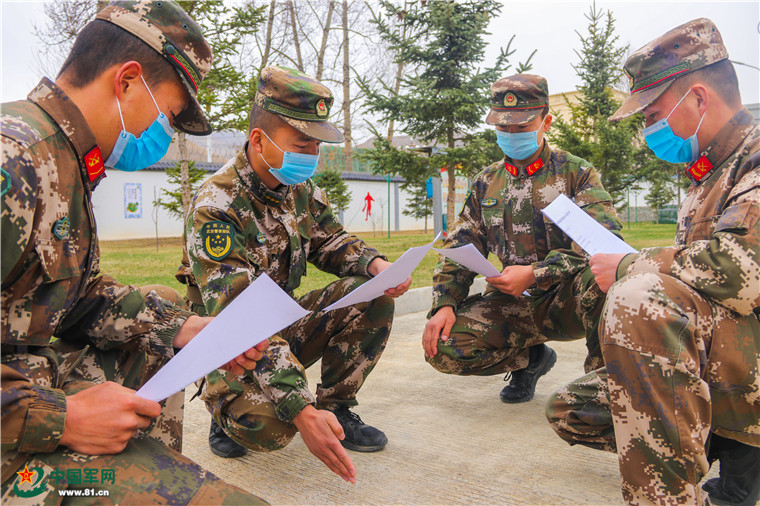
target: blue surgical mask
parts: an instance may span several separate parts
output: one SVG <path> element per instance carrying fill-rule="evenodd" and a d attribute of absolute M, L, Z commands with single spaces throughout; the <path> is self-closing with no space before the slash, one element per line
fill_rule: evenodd
<path fill-rule="evenodd" d="M 506 156 L 514 160 L 523 160 L 528 158 L 538 150 L 538 131 L 541 127 L 539 126 L 538 130 L 525 132 L 510 133 L 496 130 L 497 143 Z"/>
<path fill-rule="evenodd" d="M 301 183 L 313 176 L 318 165 L 319 159 L 319 154 L 315 155 L 303 153 L 297 153 L 282 150 L 277 144 L 273 142 L 269 136 L 262 130 L 263 133 L 275 147 L 284 153 L 281 169 L 273 168 L 260 153 L 261 158 L 269 168 L 270 173 L 284 185 L 293 185 Z"/>
<path fill-rule="evenodd" d="M 681 138 L 674 134 L 669 124 L 668 119 L 679 105 L 684 100 L 691 90 L 690 88 L 669 113 L 667 117 L 643 129 L 642 133 L 648 146 L 654 153 L 657 158 L 672 163 L 688 163 L 696 161 L 699 157 L 699 147 L 697 138 L 697 134 L 704 118 L 704 113 L 693 135 L 686 139 Z"/>
<path fill-rule="evenodd" d="M 150 166 L 159 161 L 167 152 L 172 139 L 173 130 L 168 119 L 160 110 L 142 75 L 140 76 L 158 111 L 158 116 L 150 126 L 137 138 L 131 133 L 126 131 L 119 101 L 117 96 L 117 105 L 122 125 L 122 130 L 105 165 L 123 171 L 137 171 Z"/>

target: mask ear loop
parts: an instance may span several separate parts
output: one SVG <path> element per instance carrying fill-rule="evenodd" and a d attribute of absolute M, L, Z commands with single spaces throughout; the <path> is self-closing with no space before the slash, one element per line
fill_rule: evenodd
<path fill-rule="evenodd" d="M 262 133 L 277 149 L 284 153 L 286 152 L 280 148 L 277 144 L 272 141 L 272 140 L 266 133 L 263 129 L 260 129 Z"/>
<path fill-rule="evenodd" d="M 669 118 L 678 106 L 679 106 L 692 90 L 691 91 L 691 87 L 683 96 L 679 101 L 673 108 L 665 119 L 668 120 Z"/>
<path fill-rule="evenodd" d="M 155 99 L 142 74 L 140 76 L 156 108 L 159 114 L 162 114 L 162 112 L 157 104 L 156 100 Z"/>
<path fill-rule="evenodd" d="M 119 97 L 116 97 L 117 101 L 117 108 L 119 113 L 123 131 L 126 131 L 125 125 L 123 119 L 122 110 L 121 112 L 120 102 L 118 98 Z"/>

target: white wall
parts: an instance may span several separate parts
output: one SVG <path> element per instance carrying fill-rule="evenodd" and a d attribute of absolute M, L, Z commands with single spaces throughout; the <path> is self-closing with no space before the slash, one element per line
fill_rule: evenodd
<path fill-rule="evenodd" d="M 171 216 L 163 209 L 155 209 L 153 205 L 155 187 L 156 195 L 160 196 L 160 189 L 169 187 L 165 172 L 156 170 L 129 172 L 114 170 L 107 170 L 107 176 L 93 192 L 93 204 L 98 230 L 98 234 L 101 240 L 118 240 L 156 237 L 156 226 L 153 218 L 158 213 L 158 237 L 180 237 L 183 232 L 183 225 L 180 220 Z M 383 181 L 366 181 L 346 180 L 347 185 L 352 196 L 348 209 L 343 213 L 344 227 L 350 232 L 388 232 L 388 184 Z M 142 190 L 142 216 L 138 218 L 125 218 L 125 184 L 140 183 Z M 399 189 L 399 217 L 398 230 L 422 230 L 425 222 L 406 216 L 401 212 L 411 196 Z M 395 208 L 396 202 L 395 183 L 391 183 L 391 231 L 397 231 Z M 365 222 L 365 213 L 361 211 L 367 191 L 375 200 L 372 204 L 371 218 Z M 432 217 L 428 222 L 428 227 L 432 230 Z"/>
<path fill-rule="evenodd" d="M 183 234 L 183 224 L 180 220 L 171 216 L 164 209 L 153 209 L 154 190 L 159 197 L 161 187 L 168 187 L 166 174 L 162 171 L 146 170 L 134 172 L 127 172 L 115 170 L 106 170 L 107 176 L 93 192 L 93 206 L 98 229 L 98 235 L 101 240 L 113 240 L 151 238 L 156 236 L 156 225 L 154 219 L 157 211 L 159 237 L 177 237 Z M 138 218 L 125 218 L 125 205 L 124 186 L 128 183 L 140 183 L 142 190 L 142 216 Z"/>
<path fill-rule="evenodd" d="M 350 232 L 388 232 L 388 183 L 384 181 L 362 181 L 350 180 L 345 180 L 352 198 L 348 207 L 343 213 L 343 220 L 344 228 Z M 397 226 L 396 203 L 396 187 L 398 183 L 390 182 L 390 231 L 422 230 L 424 226 L 424 220 L 417 220 L 403 214 L 404 207 L 412 196 L 398 188 L 398 226 Z M 374 200 L 372 204 L 371 215 L 367 220 L 366 213 L 363 209 L 368 191 Z M 428 221 L 428 229 L 432 229 L 432 216 Z"/>

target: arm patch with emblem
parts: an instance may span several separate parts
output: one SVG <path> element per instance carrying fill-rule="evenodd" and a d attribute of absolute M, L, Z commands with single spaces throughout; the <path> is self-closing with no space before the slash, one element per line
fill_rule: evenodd
<path fill-rule="evenodd" d="M 234 239 L 235 230 L 231 224 L 220 221 L 212 221 L 204 224 L 201 231 L 201 235 L 204 251 L 212 260 L 219 261 L 225 258 L 231 252 Z"/>

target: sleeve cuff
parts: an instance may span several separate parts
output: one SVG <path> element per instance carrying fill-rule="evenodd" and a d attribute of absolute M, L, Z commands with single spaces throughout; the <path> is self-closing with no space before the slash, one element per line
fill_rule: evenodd
<path fill-rule="evenodd" d="M 49 453 L 55 450 L 63 436 L 66 414 L 66 397 L 64 391 L 36 385 L 35 390 L 39 395 L 28 409 L 23 431 L 19 441 L 18 451 L 24 453 Z"/>
<path fill-rule="evenodd" d="M 307 399 L 302 396 L 300 392 L 293 390 L 286 397 L 276 404 L 275 411 L 279 419 L 288 423 L 292 423 L 293 419 L 308 405 L 315 401 Z"/>
<path fill-rule="evenodd" d="M 173 342 L 175 337 L 179 330 L 188 318 L 196 314 L 189 311 L 175 307 L 165 310 L 160 319 L 153 328 L 153 332 L 157 340 L 163 344 L 166 348 L 173 349 Z"/>
<path fill-rule="evenodd" d="M 622 258 L 620 262 L 617 267 L 616 274 L 616 280 L 620 279 L 626 275 L 629 268 L 637 258 L 637 254 L 631 253 Z"/>
<path fill-rule="evenodd" d="M 386 257 L 373 248 L 367 248 L 362 254 L 359 258 L 357 262 L 358 266 L 358 271 L 356 274 L 365 276 L 370 278 L 373 277 L 368 271 L 368 267 L 372 262 L 375 258 L 381 258 L 384 260 L 388 261 Z"/>
<path fill-rule="evenodd" d="M 450 306 L 454 309 L 455 313 L 458 306 L 457 300 L 452 296 L 434 292 L 433 295 L 433 304 L 431 309 L 427 316 L 429 320 L 441 307 L 446 306 Z"/>
<path fill-rule="evenodd" d="M 551 286 L 555 284 L 555 281 L 551 274 L 550 269 L 542 262 L 535 262 L 530 265 L 533 269 L 533 272 L 535 280 L 535 286 L 543 290 L 548 290 Z"/>

